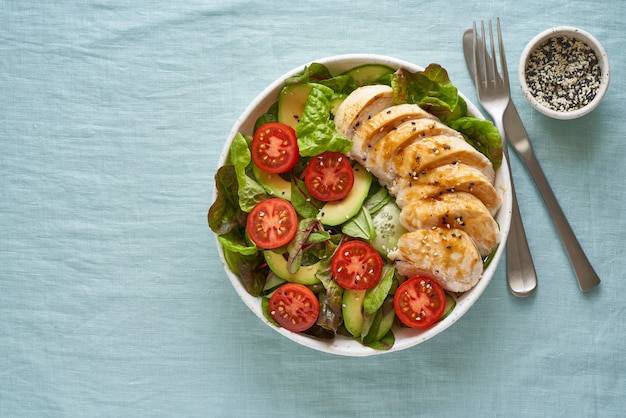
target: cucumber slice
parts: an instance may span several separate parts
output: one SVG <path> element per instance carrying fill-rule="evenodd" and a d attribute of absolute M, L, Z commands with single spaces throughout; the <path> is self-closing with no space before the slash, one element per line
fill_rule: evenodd
<path fill-rule="evenodd" d="M 337 94 L 332 97 L 330 101 L 331 107 L 331 112 L 333 116 L 335 116 L 337 111 L 337 109 L 342 102 L 346 99 L 347 95 L 345 94 Z"/>
<path fill-rule="evenodd" d="M 381 64 L 365 64 L 354 68 L 344 73 L 344 75 L 350 75 L 354 80 L 357 86 L 362 86 L 375 83 L 379 79 L 385 75 L 393 73 L 395 70 L 391 68 Z"/>
<path fill-rule="evenodd" d="M 446 291 L 446 303 L 442 317 L 438 320 L 440 321 L 446 318 L 454 309 L 456 305 L 456 299 L 448 293 Z"/>
<path fill-rule="evenodd" d="M 408 231 L 400 222 L 400 210 L 395 201 L 391 200 L 372 216 L 372 221 L 376 234 L 375 238 L 370 242 L 373 248 L 377 250 L 382 256 L 387 257 L 389 252 L 396 248 L 399 238 Z"/>

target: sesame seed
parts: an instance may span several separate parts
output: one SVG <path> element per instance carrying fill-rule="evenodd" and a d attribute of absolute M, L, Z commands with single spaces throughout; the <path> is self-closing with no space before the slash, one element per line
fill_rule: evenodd
<path fill-rule="evenodd" d="M 583 107 L 591 102 L 595 97 L 600 86 L 601 70 L 598 58 L 592 48 L 582 41 L 570 36 L 555 36 L 543 43 L 530 54 L 526 68 L 526 80 L 530 92 L 539 103 L 553 110 L 565 112 L 572 111 Z"/>

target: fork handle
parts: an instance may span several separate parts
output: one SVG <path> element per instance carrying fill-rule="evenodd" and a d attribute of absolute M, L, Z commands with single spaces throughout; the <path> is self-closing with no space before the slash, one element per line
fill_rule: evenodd
<path fill-rule="evenodd" d="M 510 292 L 519 297 L 523 297 L 528 296 L 536 290 L 537 284 L 537 277 L 521 216 L 516 195 L 512 174 L 510 173 L 511 190 L 512 194 L 511 223 L 506 246 L 506 265 L 507 279 Z M 510 161 L 506 141 L 503 141 L 504 145 L 503 150 L 506 159 L 510 169 Z M 504 140 L 504 131 L 501 126 L 498 128 L 502 134 Z"/>
<path fill-rule="evenodd" d="M 587 257 L 560 206 L 536 157 L 521 121 L 516 112 L 507 111 L 505 115 L 507 130 L 506 135 L 515 137 L 510 141 L 530 172 L 552 218 L 574 271 L 581 290 L 586 291 L 593 289 L 600 283 L 600 279 Z"/>

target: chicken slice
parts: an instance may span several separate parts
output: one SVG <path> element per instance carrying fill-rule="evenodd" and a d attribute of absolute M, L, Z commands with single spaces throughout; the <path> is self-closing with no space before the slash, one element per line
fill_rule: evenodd
<path fill-rule="evenodd" d="M 409 230 L 428 229 L 435 227 L 457 229 L 462 230 L 470 236 L 476 244 L 481 255 L 486 256 L 496 247 L 500 240 L 499 226 L 486 207 L 478 198 L 471 194 L 463 192 L 444 193 L 436 197 L 423 199 L 412 202 L 401 208 L 400 223 Z"/>
<path fill-rule="evenodd" d="M 368 149 L 366 161 L 362 164 L 367 168 L 382 181 L 383 184 L 390 184 L 399 173 L 387 162 L 397 153 L 402 153 L 402 150 L 411 143 L 421 141 L 425 138 L 441 135 L 458 135 L 462 141 L 460 134 L 437 120 L 422 118 L 423 119 L 410 120 L 400 124 L 385 135 L 370 148 Z"/>
<path fill-rule="evenodd" d="M 387 169 L 395 171 L 401 178 L 414 179 L 425 170 L 451 163 L 463 163 L 473 167 L 481 172 L 493 183 L 495 176 L 495 172 L 489 159 L 469 144 L 458 134 L 457 136 L 451 135 L 444 135 L 428 137 L 410 144 L 403 148 L 401 152 L 396 152 L 387 163 Z"/>
<path fill-rule="evenodd" d="M 501 197 L 493 185 L 485 175 L 474 167 L 461 163 L 451 163 L 421 171 L 416 177 L 409 178 L 405 176 L 397 179 L 389 188 L 390 192 L 395 195 L 397 204 L 402 207 L 413 201 L 438 196 L 447 192 L 465 192 L 470 193 L 479 198 L 488 209 L 491 215 L 495 215 L 501 204 Z"/>
<path fill-rule="evenodd" d="M 353 146 L 350 153 L 352 158 L 362 162 L 367 158 L 368 149 L 372 147 L 377 143 L 379 139 L 386 135 L 405 121 L 425 118 L 426 119 L 436 120 L 437 118 L 415 104 L 400 104 L 385 109 L 365 121 L 354 130 L 354 135 L 352 136 Z"/>
<path fill-rule="evenodd" d="M 418 230 L 404 234 L 399 239 L 397 249 L 389 254 L 390 258 L 396 261 L 397 270 L 399 274 L 410 278 L 419 275 L 425 275 L 435 278 L 446 290 L 454 292 L 463 292 L 472 288 L 480 280 L 483 270 L 483 263 L 476 245 L 465 232 L 457 229 L 434 228 Z"/>
<path fill-rule="evenodd" d="M 390 86 L 382 85 L 368 85 L 355 89 L 338 107 L 334 119 L 336 131 L 347 138 L 352 138 L 355 129 L 368 119 L 372 117 L 384 109 L 389 107 L 393 104 L 394 96 L 393 91 Z"/>

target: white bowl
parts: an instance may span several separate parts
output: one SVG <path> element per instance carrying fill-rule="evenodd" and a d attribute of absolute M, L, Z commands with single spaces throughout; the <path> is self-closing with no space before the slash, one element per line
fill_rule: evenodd
<path fill-rule="evenodd" d="M 505 159 L 496 173 L 496 188 L 503 194 L 503 201 L 496 218 L 501 228 L 501 244 L 489 266 L 485 270 L 482 278 L 475 287 L 458 298 L 456 306 L 450 315 L 430 328 L 423 330 L 404 328 L 394 329 L 395 343 L 391 349 L 385 351 L 372 349 L 363 345 L 351 338 L 338 335 L 332 340 L 322 340 L 302 334 L 294 333 L 283 328 L 279 328 L 267 321 L 263 314 L 261 306 L 261 298 L 252 296 L 244 289 L 239 279 L 229 268 L 225 260 L 221 244 L 217 242 L 218 251 L 223 266 L 233 286 L 242 300 L 261 321 L 280 334 L 304 346 L 327 353 L 348 356 L 368 356 L 389 353 L 409 348 L 425 341 L 445 330 L 461 318 L 477 300 L 489 284 L 495 272 L 504 249 L 509 230 L 511 217 L 511 196 L 509 170 Z M 238 132 L 252 134 L 255 122 L 277 99 L 285 79 L 301 72 L 308 63 L 292 70 L 280 77 L 271 84 L 254 99 L 237 120 L 231 130 L 220 156 L 219 166 L 225 164 L 232 141 Z M 366 54 L 353 54 L 328 57 L 312 61 L 324 64 L 334 75 L 366 63 L 375 63 L 397 68 L 401 67 L 413 72 L 421 71 L 423 68 L 408 62 L 386 56 Z M 461 94 L 468 104 L 468 111 L 474 116 L 483 118 L 476 106 Z M 216 196 L 214 191 L 213 201 Z"/>
<path fill-rule="evenodd" d="M 543 114 L 556 119 L 574 119 L 586 115 L 597 107 L 602 100 L 608 88 L 610 77 L 609 61 L 605 51 L 600 43 L 590 34 L 576 27 L 560 26 L 545 30 L 532 39 L 523 50 L 518 69 L 518 77 L 523 94 L 533 107 Z M 598 60 L 599 67 L 599 75 L 595 89 L 595 97 L 589 101 L 584 101 L 585 104 L 575 108 L 562 110 L 548 104 L 543 100 L 538 98 L 535 93 L 537 89 L 527 83 L 527 71 L 530 59 L 534 51 L 548 41 L 560 37 L 570 37 L 582 42 L 592 49 Z M 545 66 L 538 66 L 539 70 L 545 69 Z M 540 83 L 543 87 L 546 83 Z M 570 58 L 574 55 L 569 53 Z M 545 78 L 547 73 L 543 73 Z M 570 106 L 572 102 L 568 100 Z"/>

